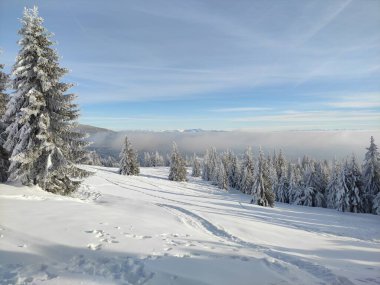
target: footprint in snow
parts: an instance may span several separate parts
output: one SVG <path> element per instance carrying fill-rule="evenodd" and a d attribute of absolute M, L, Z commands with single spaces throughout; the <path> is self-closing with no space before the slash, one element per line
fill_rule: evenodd
<path fill-rule="evenodd" d="M 145 235 L 147 236 L 141 235 L 137 235 L 128 233 L 124 233 L 124 237 L 125 236 L 129 238 L 140 239 L 149 239 L 153 237 L 151 236 Z"/>

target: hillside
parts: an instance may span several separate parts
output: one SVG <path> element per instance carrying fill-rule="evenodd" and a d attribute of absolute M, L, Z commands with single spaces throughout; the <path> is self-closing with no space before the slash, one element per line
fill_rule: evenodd
<path fill-rule="evenodd" d="M 140 177 L 127 177 L 116 174 L 116 169 L 86 166 L 94 175 L 86 179 L 79 191 L 72 197 L 57 196 L 38 189 L 0 183 L 0 284 L 311 284 L 380 284 L 380 216 L 364 214 L 343 213 L 327 209 L 296 206 L 278 203 L 275 208 L 265 208 L 248 204 L 249 196 L 234 191 L 227 193 L 199 179 L 190 178 L 189 183 L 167 181 L 168 168 L 142 168 Z"/>

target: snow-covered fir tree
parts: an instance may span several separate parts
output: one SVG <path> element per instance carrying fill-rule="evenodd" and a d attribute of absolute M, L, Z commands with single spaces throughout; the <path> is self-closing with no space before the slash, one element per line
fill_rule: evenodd
<path fill-rule="evenodd" d="M 9 76 L 4 72 L 3 71 L 4 65 L 2 64 L 0 64 L 0 121 L 5 113 L 6 107 L 6 105 L 8 101 L 8 96 L 5 92 L 7 87 L 8 79 L 9 81 Z"/>
<path fill-rule="evenodd" d="M 38 9 L 35 7 L 31 9 L 25 9 L 21 22 L 23 26 L 19 32 L 22 38 L 19 42 L 20 48 L 12 74 L 12 87 L 15 91 L 8 102 L 4 119 L 8 125 L 5 131 L 6 139 L 4 144 L 5 148 L 11 156 L 11 163 L 9 168 L 10 178 L 19 180 L 26 185 L 38 185 L 45 190 L 54 193 L 67 194 L 77 189 L 80 183 L 78 178 L 89 174 L 75 166 L 75 161 L 79 159 L 78 155 L 87 144 L 83 139 L 84 135 L 75 131 L 76 120 L 80 114 L 74 101 L 75 95 L 71 94 L 65 94 L 72 85 L 59 81 L 67 73 L 66 69 L 59 66 L 59 58 L 56 52 L 52 47 L 51 35 L 43 26 L 43 20 L 38 14 Z"/>
<path fill-rule="evenodd" d="M 287 169 L 288 169 L 287 182 L 288 180 L 288 203 L 293 204 L 297 199 L 299 195 L 298 193 L 299 193 L 301 177 L 300 167 L 297 165 L 293 164 L 289 162 Z"/>
<path fill-rule="evenodd" d="M 298 190 L 294 198 L 294 204 L 313 207 L 325 207 L 325 202 L 324 195 L 319 190 L 315 183 L 315 175 L 316 177 L 315 170 L 314 165 L 315 165 L 314 161 L 310 160 L 303 164 L 303 176 L 301 185 Z"/>
<path fill-rule="evenodd" d="M 374 203 L 374 200 L 380 191 L 380 157 L 377 145 L 376 146 L 373 136 L 370 140 L 370 145 L 367 149 L 365 156 L 365 158 L 362 169 L 363 181 L 363 203 L 364 211 L 368 213 L 376 213 L 378 210 L 378 205 Z"/>
<path fill-rule="evenodd" d="M 8 75 L 3 72 L 4 65 L 0 64 L 0 182 L 4 182 L 7 180 L 8 176 L 7 172 L 9 165 L 9 155 L 6 151 L 3 146 L 5 141 L 2 134 L 5 130 L 6 129 L 6 125 L 2 118 L 3 118 L 4 115 L 6 110 L 6 105 L 8 101 L 8 95 L 5 93 L 7 84 L 9 78 Z"/>
<path fill-rule="evenodd" d="M 123 146 L 122 150 L 120 154 L 120 166 L 119 173 L 122 175 L 138 175 L 140 171 L 139 166 L 137 154 L 132 147 L 132 146 L 128 138 L 129 137 L 125 137 Z"/>
<path fill-rule="evenodd" d="M 119 167 L 120 165 L 119 161 L 118 161 L 112 156 L 108 156 L 106 157 L 102 157 L 100 158 L 101 162 L 102 165 L 106 167 Z"/>
<path fill-rule="evenodd" d="M 211 181 L 215 183 L 216 183 L 217 179 L 218 158 L 217 150 L 213 147 L 207 150 L 203 160 L 202 171 L 202 179 L 207 181 Z"/>
<path fill-rule="evenodd" d="M 360 168 L 358 164 L 354 155 L 353 154 L 351 160 L 348 164 L 348 168 L 346 173 L 347 185 L 349 190 L 348 197 L 350 206 L 348 211 L 356 213 L 363 212 L 363 204 L 362 200 L 363 196 L 362 189 L 363 188 L 362 183 L 362 176 Z"/>
<path fill-rule="evenodd" d="M 240 187 L 240 191 L 247 194 L 251 194 L 252 189 L 254 181 L 254 161 L 251 147 L 248 147 L 245 151 L 242 161 L 241 165 L 241 169 L 240 173 L 241 173 Z"/>
<path fill-rule="evenodd" d="M 223 162 L 221 158 L 219 158 L 219 161 L 217 165 L 217 170 L 216 183 L 219 188 L 227 190 L 228 188 L 228 179 L 227 174 L 224 163 Z"/>
<path fill-rule="evenodd" d="M 342 169 L 341 171 L 342 166 L 335 160 L 334 159 L 332 170 L 329 181 L 327 185 L 326 192 L 326 204 L 328 208 L 336 208 L 336 201 L 338 190 L 339 192 L 342 187 L 343 189 L 343 183 L 341 173 Z"/>
<path fill-rule="evenodd" d="M 254 182 L 251 192 L 254 197 L 254 200 L 257 205 L 263 206 L 267 206 L 274 207 L 275 196 L 272 189 L 272 184 L 268 162 L 265 158 L 264 154 L 261 148 L 260 149 L 257 164 L 256 172 Z"/>
<path fill-rule="evenodd" d="M 187 172 L 184 159 L 181 155 L 178 150 L 178 148 L 175 142 L 173 142 L 173 144 L 171 156 L 170 169 L 169 176 L 169 180 L 176 181 L 187 181 Z"/>
<path fill-rule="evenodd" d="M 162 155 L 157 151 L 156 151 L 153 157 L 153 163 L 152 161 L 153 166 L 164 166 L 164 159 Z"/>
<path fill-rule="evenodd" d="M 361 174 L 359 168 L 357 164 L 354 155 L 351 161 L 346 161 L 341 169 L 339 180 L 339 187 L 336 192 L 335 203 L 335 207 L 338 211 L 347 212 L 362 212 L 361 185 Z"/>
<path fill-rule="evenodd" d="M 192 176 L 195 177 L 200 177 L 201 175 L 201 166 L 200 162 L 195 153 L 194 153 L 193 157 L 192 166 Z"/>
<path fill-rule="evenodd" d="M 209 151 L 207 148 L 203 158 L 202 165 L 202 175 L 201 175 L 203 180 L 208 181 L 209 181 L 209 174 L 210 170 L 209 161 Z"/>
<path fill-rule="evenodd" d="M 143 157 L 143 165 L 146 167 L 151 167 L 152 165 L 152 161 L 151 156 L 149 152 L 144 152 Z"/>
<path fill-rule="evenodd" d="M 92 151 L 88 151 L 86 155 L 82 161 L 81 162 L 81 163 L 89 165 L 95 165 L 99 166 L 103 165 L 101 161 L 101 158 L 99 154 L 94 150 Z"/>
<path fill-rule="evenodd" d="M 240 177 L 240 172 L 238 160 L 237 156 L 230 150 L 229 150 L 223 155 L 223 159 L 227 174 L 228 181 L 228 185 L 231 187 L 239 190 L 239 185 L 240 185 L 239 181 Z"/>
<path fill-rule="evenodd" d="M 380 215 L 380 191 L 375 197 L 373 200 L 372 206 L 373 212 L 374 214 L 379 215 Z"/>
<path fill-rule="evenodd" d="M 276 176 L 277 180 L 274 186 L 274 190 L 276 197 L 276 201 L 285 203 L 289 203 L 289 186 L 288 179 L 287 175 L 288 175 L 287 167 L 288 165 L 285 157 L 282 152 L 282 150 L 281 149 L 276 161 L 275 159 L 273 162 L 274 164 L 277 177 Z"/>

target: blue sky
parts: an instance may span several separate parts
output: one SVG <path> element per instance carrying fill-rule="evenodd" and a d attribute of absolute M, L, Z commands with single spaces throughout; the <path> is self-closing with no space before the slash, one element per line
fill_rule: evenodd
<path fill-rule="evenodd" d="M 94 0 L 36 1 L 0 0 L 0 46 L 3 50 L 0 60 L 10 70 L 18 51 L 17 45 L 19 21 L 24 6 L 38 5 L 47 29 L 55 34 L 56 47 L 62 59 L 60 63 L 71 71 L 64 79 L 77 85 L 71 90 L 77 94 L 81 110 L 81 123 L 114 129 L 147 129 L 152 130 L 202 128 L 206 129 L 295 130 L 329 129 L 380 130 L 380 0 L 315 0 L 299 1 L 273 0 L 269 1 L 237 0 L 174 0 L 104 1 Z"/>

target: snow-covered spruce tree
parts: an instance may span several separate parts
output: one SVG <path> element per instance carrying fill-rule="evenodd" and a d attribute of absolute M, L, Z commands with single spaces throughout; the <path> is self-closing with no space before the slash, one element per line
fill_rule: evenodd
<path fill-rule="evenodd" d="M 6 73 L 3 72 L 4 65 L 2 64 L 0 64 L 0 122 L 1 120 L 1 119 L 5 113 L 6 107 L 6 105 L 8 101 L 8 95 L 5 93 L 9 77 Z"/>
<path fill-rule="evenodd" d="M 151 167 L 152 165 L 152 161 L 151 156 L 149 152 L 144 152 L 143 165 L 146 167 Z"/>
<path fill-rule="evenodd" d="M 137 154 L 132 147 L 131 143 L 130 142 L 126 136 L 125 138 L 122 150 L 120 154 L 120 165 L 119 174 L 124 175 L 138 175 L 140 171 L 139 166 Z"/>
<path fill-rule="evenodd" d="M 218 155 L 216 149 L 213 147 L 207 150 L 203 160 L 202 171 L 202 179 L 207 181 L 211 181 L 215 184 L 217 184 L 217 177 L 218 159 Z"/>
<path fill-rule="evenodd" d="M 360 168 L 358 164 L 354 155 L 353 154 L 351 160 L 348 165 L 347 176 L 347 183 L 349 191 L 349 193 L 348 197 L 350 206 L 349 211 L 351 212 L 358 213 L 363 212 L 362 197 L 363 196 L 362 189 L 362 176 Z"/>
<path fill-rule="evenodd" d="M 3 72 L 4 65 L 0 64 L 0 182 L 4 182 L 7 180 L 8 176 L 7 172 L 9 165 L 9 155 L 6 151 L 3 146 L 4 144 L 4 139 L 2 135 L 6 128 L 6 124 L 4 123 L 2 119 L 5 113 L 6 109 L 6 105 L 8 101 L 8 96 L 5 92 L 7 84 L 9 78 L 8 75 Z"/>
<path fill-rule="evenodd" d="M 219 161 L 217 165 L 217 169 L 216 184 L 220 189 L 224 189 L 227 190 L 228 188 L 228 180 L 227 173 L 225 169 L 225 166 L 221 158 L 219 158 Z"/>
<path fill-rule="evenodd" d="M 169 180 L 176 181 L 187 181 L 187 172 L 184 159 L 183 158 L 180 153 L 179 154 L 178 148 L 175 142 L 173 142 L 173 146 L 172 150 L 171 159 L 170 165 Z"/>
<path fill-rule="evenodd" d="M 240 191 L 247 194 L 251 194 L 252 189 L 254 181 L 254 160 L 251 147 L 248 147 L 245 152 L 241 163 L 241 170 Z"/>
<path fill-rule="evenodd" d="M 257 205 L 263 206 L 267 206 L 274 207 L 275 196 L 272 190 L 272 182 L 270 176 L 270 172 L 268 162 L 265 158 L 262 149 L 260 148 L 257 164 L 256 173 L 254 182 L 253 187 L 251 192 L 254 197 L 254 200 Z"/>
<path fill-rule="evenodd" d="M 195 153 L 194 153 L 193 157 L 192 168 L 192 176 L 195 177 L 200 177 L 201 175 L 201 165 L 198 158 L 197 157 Z"/>
<path fill-rule="evenodd" d="M 380 191 L 375 197 L 373 201 L 373 213 L 377 215 L 380 215 Z"/>
<path fill-rule="evenodd" d="M 19 32 L 21 36 L 19 43 L 21 47 L 14 66 L 12 76 L 12 88 L 16 91 L 8 102 L 4 119 L 8 125 L 5 133 L 6 137 L 5 148 L 11 155 L 11 163 L 9 169 L 10 179 L 18 179 L 25 185 L 38 185 L 46 191 L 62 194 L 67 194 L 77 189 L 80 183 L 79 178 L 89 174 L 76 167 L 74 163 L 78 158 L 80 152 L 87 144 L 83 139 L 84 135 L 75 131 L 76 120 L 79 115 L 77 107 L 72 100 L 76 97 L 72 94 L 63 94 L 73 85 L 59 81 L 67 73 L 66 69 L 60 67 L 58 62 L 59 58 L 56 52 L 52 47 L 51 35 L 42 25 L 43 19 L 38 16 L 38 8 L 25 9 L 21 22 L 23 26 Z"/>
<path fill-rule="evenodd" d="M 107 156 L 109 157 L 103 158 L 101 156 L 101 164 L 106 167 L 119 167 L 120 165 L 119 161 L 117 160 L 112 156 Z"/>
<path fill-rule="evenodd" d="M 233 188 L 240 190 L 239 187 L 240 172 L 239 167 L 238 159 L 236 155 L 230 150 L 229 150 L 223 155 L 223 159 L 227 174 L 228 181 L 228 185 Z"/>
<path fill-rule="evenodd" d="M 339 180 L 339 187 L 336 192 L 335 203 L 335 207 L 338 211 L 347 212 L 360 212 L 362 208 L 361 197 L 361 182 L 360 171 L 357 165 L 354 156 L 350 162 L 346 161 L 341 169 Z"/>
<path fill-rule="evenodd" d="M 373 203 L 376 196 L 380 191 L 380 157 L 377 146 L 374 141 L 372 136 L 370 140 L 370 145 L 367 149 L 365 156 L 365 158 L 362 169 L 363 181 L 363 192 L 364 190 L 363 203 L 364 211 L 368 213 L 374 213 L 378 211 L 378 209 L 374 208 L 375 204 Z"/>
<path fill-rule="evenodd" d="M 288 183 L 288 194 L 289 202 L 287 203 L 293 204 L 295 200 L 296 201 L 299 196 L 300 183 L 301 179 L 301 174 L 299 166 L 297 165 L 291 164 L 289 161 L 288 168 L 288 173 L 287 177 Z"/>
<path fill-rule="evenodd" d="M 337 194 L 340 189 L 343 188 L 343 182 L 341 178 L 341 170 L 342 166 L 335 160 L 334 160 L 329 182 L 328 182 L 325 194 L 326 198 L 326 204 L 328 208 L 332 208 L 335 209 L 336 207 Z"/>
<path fill-rule="evenodd" d="M 277 178 L 277 182 L 274 188 L 276 188 L 274 190 L 276 197 L 276 201 L 285 203 L 289 203 L 289 192 L 288 194 L 289 186 L 288 179 L 287 162 L 285 157 L 282 152 L 282 150 L 280 150 L 280 152 L 277 158 L 277 161 L 274 161 Z"/>
<path fill-rule="evenodd" d="M 164 160 L 162 156 L 160 155 L 158 151 L 156 151 L 154 155 L 152 157 L 152 162 L 153 166 L 164 166 Z"/>
<path fill-rule="evenodd" d="M 294 202 L 294 204 L 313 207 L 325 207 L 325 202 L 324 195 L 319 190 L 315 183 L 315 167 L 314 169 L 315 162 L 310 160 L 308 163 L 304 164 L 303 175 L 301 186 L 298 190 Z"/>
<path fill-rule="evenodd" d="M 202 179 L 209 182 L 210 174 L 209 151 L 210 150 L 206 149 L 206 153 L 204 155 L 202 165 Z"/>
<path fill-rule="evenodd" d="M 88 151 L 87 153 L 81 162 L 81 163 L 85 164 L 90 165 L 102 166 L 101 158 L 98 153 L 94 150 L 92 151 Z"/>

